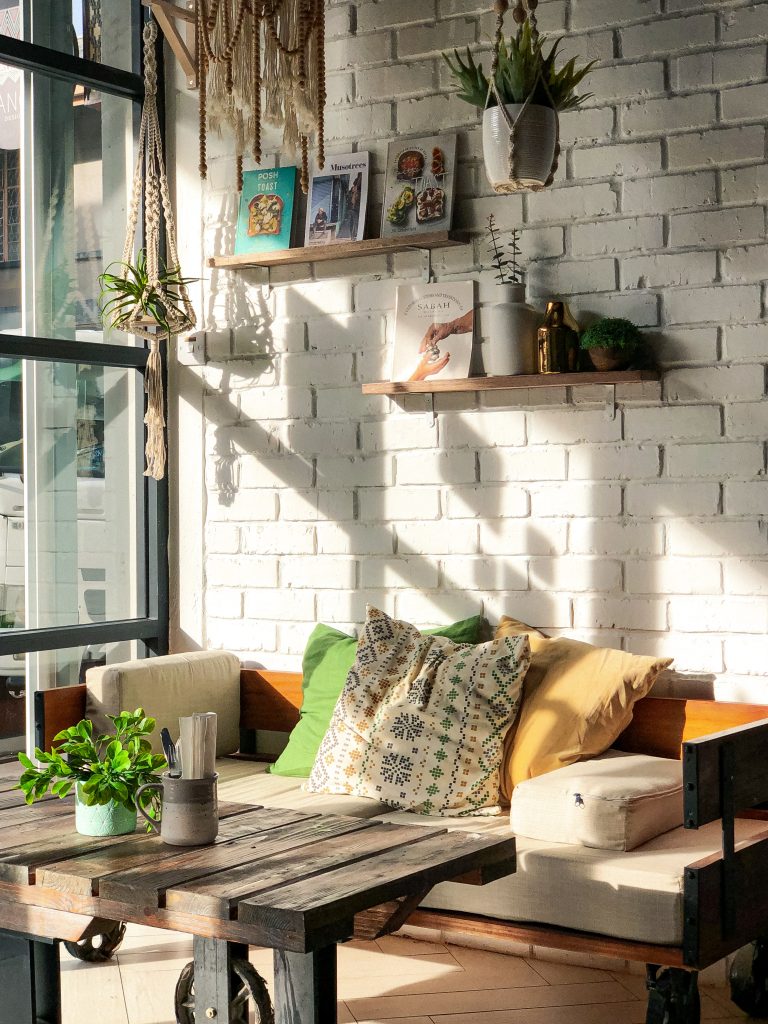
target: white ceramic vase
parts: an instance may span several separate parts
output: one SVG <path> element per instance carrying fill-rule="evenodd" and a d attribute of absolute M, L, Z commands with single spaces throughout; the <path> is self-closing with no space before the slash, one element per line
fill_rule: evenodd
<path fill-rule="evenodd" d="M 510 130 L 499 106 L 487 108 L 483 116 L 483 153 L 487 178 L 495 193 L 506 194 L 527 189 L 537 189 L 543 186 L 551 173 L 557 140 L 557 122 L 555 113 L 552 109 L 536 104 L 529 104 L 520 123 L 515 150 L 515 177 L 511 180 L 509 160 L 509 142 Z M 514 121 L 522 109 L 523 104 L 508 104 L 505 109 Z"/>
<path fill-rule="evenodd" d="M 485 370 L 488 375 L 499 376 L 531 374 L 536 372 L 536 347 L 537 331 L 543 316 L 525 302 L 525 285 L 511 283 L 497 285 L 499 301 L 489 308 L 489 332 L 487 342 L 483 345 Z"/>

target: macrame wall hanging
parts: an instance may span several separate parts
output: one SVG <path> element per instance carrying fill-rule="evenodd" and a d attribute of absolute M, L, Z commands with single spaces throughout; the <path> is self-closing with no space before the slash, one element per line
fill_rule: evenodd
<path fill-rule="evenodd" d="M 237 158 L 238 192 L 242 187 L 242 164 L 244 155 L 249 152 L 258 165 L 262 158 L 262 129 L 265 124 L 283 128 L 283 148 L 292 155 L 300 151 L 302 191 L 307 193 L 309 178 L 309 146 L 315 142 L 318 167 L 324 167 L 325 47 L 325 0 L 197 0 L 196 55 L 200 102 L 200 175 L 207 176 L 206 140 L 209 129 L 233 134 Z"/>
<path fill-rule="evenodd" d="M 194 328 L 196 319 L 184 280 L 181 276 L 176 241 L 175 223 L 166 173 L 157 107 L 156 23 L 151 19 L 143 29 L 145 80 L 145 95 L 122 264 L 127 268 L 133 267 L 134 249 L 143 195 L 145 208 L 145 258 L 141 253 L 136 265 L 141 272 L 145 259 L 146 281 L 142 294 L 126 307 L 125 300 L 108 318 L 112 327 L 147 339 L 151 343 L 145 374 L 147 405 L 144 421 L 147 429 L 145 474 L 157 480 L 164 476 L 166 459 L 164 432 L 165 414 L 159 342 L 164 336 L 169 343 L 173 336 Z M 161 232 L 163 219 L 165 226 L 166 260 L 163 268 L 161 257 Z"/>

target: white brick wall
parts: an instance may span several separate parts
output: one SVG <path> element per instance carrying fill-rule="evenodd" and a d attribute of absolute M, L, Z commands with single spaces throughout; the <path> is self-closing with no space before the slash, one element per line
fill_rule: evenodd
<path fill-rule="evenodd" d="M 397 134 L 458 129 L 460 140 L 456 223 L 470 232 L 470 245 L 434 255 L 439 277 L 476 278 L 483 307 L 495 295 L 481 236 L 490 212 L 504 229 L 520 227 L 531 295 L 540 307 L 549 294 L 567 295 L 577 316 L 625 315 L 645 326 L 665 375 L 661 388 L 619 389 L 617 417 L 605 416 L 602 389 L 439 396 L 433 417 L 428 401 L 362 397 L 360 383 L 386 373 L 397 282 L 418 279 L 419 261 L 412 254 L 275 272 L 270 292 L 247 275 L 213 274 L 197 296 L 208 337 L 204 366 L 182 368 L 198 382 L 205 450 L 180 439 L 180 501 L 203 508 L 199 534 L 179 543 L 181 565 L 202 543 L 206 608 L 194 644 L 230 647 L 267 665 L 296 667 L 312 622 L 322 618 L 352 630 L 369 600 L 426 625 L 480 611 L 495 620 L 503 612 L 632 650 L 674 654 L 682 671 L 726 673 L 719 693 L 754 693 L 755 679 L 768 679 L 768 507 L 766 366 L 768 362 L 766 84 L 767 5 L 759 0 L 698 4 L 683 0 L 549 0 L 539 6 L 540 22 L 559 34 L 567 28 L 566 53 L 597 56 L 600 63 L 587 87 L 595 95 L 584 110 L 562 115 L 563 153 L 554 189 L 524 198 L 491 196 L 483 171 L 478 116 L 457 98 L 439 54 L 444 47 L 469 45 L 487 56 L 491 19 L 481 0 L 328 0 L 329 140 L 338 152 L 354 145 L 373 154 L 369 230 L 378 231 L 386 141 Z M 201 191 L 208 248 L 232 244 L 232 156 L 225 140 L 214 145 L 210 182 Z M 185 471 L 201 462 L 207 493 L 185 493 Z M 189 188 L 196 171 L 180 147 L 176 175 Z M 178 80 L 186 132 L 195 132 L 193 104 Z M 202 259 L 184 270 L 206 275 Z"/>

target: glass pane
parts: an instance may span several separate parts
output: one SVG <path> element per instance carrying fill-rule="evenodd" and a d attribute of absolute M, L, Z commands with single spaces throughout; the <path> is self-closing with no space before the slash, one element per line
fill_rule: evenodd
<path fill-rule="evenodd" d="M 123 0 L 18 0 L 0 0 L 0 34 L 21 38 L 70 54 L 124 70 L 132 70 L 134 58 L 131 42 L 137 25 L 139 5 Z"/>
<path fill-rule="evenodd" d="M 103 335 L 99 306 L 99 274 L 122 254 L 126 228 L 128 187 L 133 161 L 133 102 L 77 87 L 35 73 L 32 84 L 33 102 L 30 131 L 32 170 L 31 208 L 35 211 L 28 228 L 35 257 L 29 269 L 33 286 L 27 290 L 29 335 L 99 341 Z M 113 331 L 111 341 L 135 344 L 134 337 Z"/>
<path fill-rule="evenodd" d="M 143 576 L 143 496 L 140 423 L 141 379 L 136 371 L 81 364 L 18 362 L 0 359 L 0 629 L 40 628 L 139 617 L 146 615 L 146 597 L 139 581 Z"/>
<path fill-rule="evenodd" d="M 21 261 L 22 251 L 21 216 L 21 168 L 20 164 L 22 97 L 24 76 L 20 70 L 0 64 L 0 331 L 20 331 L 22 323 Z M 0 9 L 0 25 L 5 12 Z"/>
<path fill-rule="evenodd" d="M 31 695 L 34 689 L 46 689 L 83 683 L 86 670 L 95 665 L 112 664 L 136 657 L 138 644 L 135 640 L 117 643 L 92 645 L 30 654 L 0 655 L 0 759 L 14 758 L 17 752 L 24 749 L 28 717 L 33 714 Z"/>

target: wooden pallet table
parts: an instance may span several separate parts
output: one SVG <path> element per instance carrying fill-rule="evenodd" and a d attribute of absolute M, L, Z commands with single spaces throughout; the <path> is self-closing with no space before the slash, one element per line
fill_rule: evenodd
<path fill-rule="evenodd" d="M 176 1011 L 179 1024 L 200 1024 L 207 1020 L 247 1022 L 249 1005 L 256 1004 L 262 1021 L 270 1021 L 272 1010 L 264 983 L 247 960 L 248 945 L 268 946 L 274 949 L 275 971 L 274 1011 L 277 1024 L 331 1024 L 336 1021 L 336 944 L 355 936 L 371 938 L 396 930 L 435 884 L 451 879 L 481 885 L 514 872 L 515 838 L 355 818 L 235 804 L 222 804 L 220 836 L 211 846 L 184 850 L 164 845 L 160 838 L 142 833 L 99 839 L 80 836 L 74 829 L 74 814 L 66 802 L 51 801 L 27 809 L 5 791 L 0 809 L 0 992 L 0 1024 L 54 1024 L 59 1021 L 58 940 L 75 942 L 106 931 L 113 922 L 134 922 L 193 934 L 195 960 L 183 971 L 177 986 Z"/>

